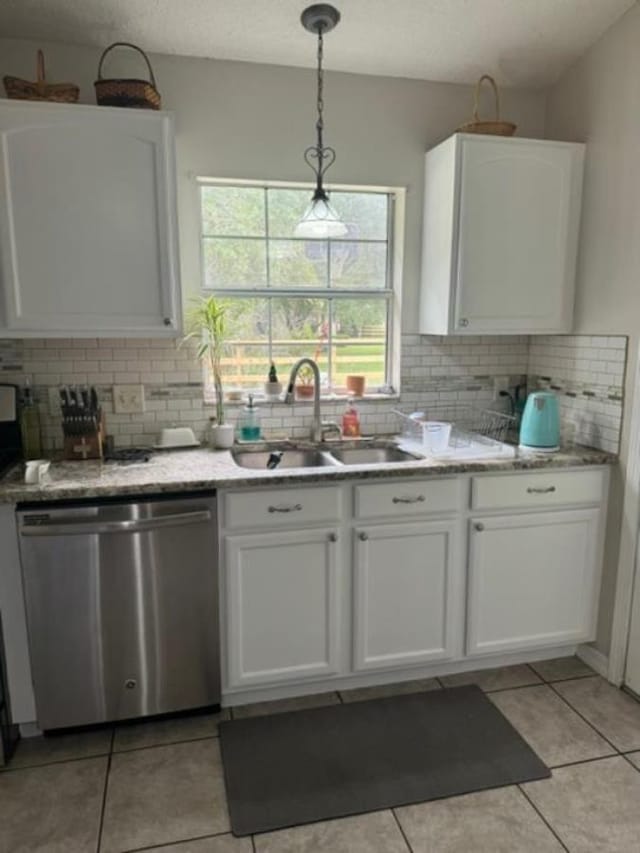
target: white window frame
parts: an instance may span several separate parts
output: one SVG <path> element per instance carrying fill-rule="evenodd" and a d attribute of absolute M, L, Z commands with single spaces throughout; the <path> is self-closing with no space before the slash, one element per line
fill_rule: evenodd
<path fill-rule="evenodd" d="M 390 212 L 391 224 L 388 234 L 388 240 L 390 295 L 387 301 L 388 312 L 385 373 L 387 378 L 388 393 L 366 393 L 364 398 L 397 397 L 400 393 L 401 365 L 401 340 L 402 326 L 401 321 L 404 257 L 406 187 L 348 184 L 325 184 L 327 191 L 381 194 L 390 196 Z M 224 294 L 226 290 L 205 287 L 204 252 L 204 237 L 202 225 L 201 186 L 239 186 L 257 188 L 305 189 L 313 192 L 314 184 L 307 182 L 221 178 L 198 175 L 195 179 L 196 189 L 196 204 L 198 227 L 200 278 L 200 292 L 204 294 L 214 293 Z M 262 294 L 263 288 L 239 288 L 235 290 L 229 289 L 228 296 L 252 297 Z M 281 289 L 281 295 L 310 296 L 310 288 L 291 290 Z M 366 298 L 368 294 L 365 288 L 340 293 L 351 298 Z M 324 400 L 344 397 L 333 391 L 329 394 L 321 394 Z M 326 298 L 326 289 L 318 290 L 314 294 Z M 205 397 L 212 397 L 213 392 L 207 393 L 205 381 Z"/>

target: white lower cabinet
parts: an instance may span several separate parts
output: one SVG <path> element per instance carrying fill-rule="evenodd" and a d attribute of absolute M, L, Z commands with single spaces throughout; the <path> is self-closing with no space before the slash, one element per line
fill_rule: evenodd
<path fill-rule="evenodd" d="M 454 546 L 455 526 L 452 520 L 359 527 L 355 530 L 354 601 L 354 670 L 363 670 L 407 666 L 453 657 L 454 652 L 453 597 L 457 585 L 454 581 L 456 566 Z"/>
<path fill-rule="evenodd" d="M 594 640 L 600 564 L 600 509 L 573 510 L 471 519 L 470 524 L 470 546 L 468 578 L 467 655 L 482 655 L 514 650 Z"/>
<path fill-rule="evenodd" d="M 606 468 L 575 471 L 519 472 L 426 479 L 414 478 L 312 486 L 298 485 L 226 492 L 222 512 L 225 692 L 258 697 L 268 688 L 289 693 L 311 680 L 335 690 L 343 677 L 360 675 L 360 683 L 388 681 L 395 670 L 399 681 L 430 674 L 429 665 L 484 657 L 487 666 L 500 665 L 508 654 L 572 646 L 595 639 L 608 482 Z"/>
<path fill-rule="evenodd" d="M 330 676 L 339 670 L 340 544 L 336 528 L 319 529 L 227 536 L 225 542 L 225 582 L 227 642 L 227 676 L 229 688 L 300 680 L 306 677 Z"/>

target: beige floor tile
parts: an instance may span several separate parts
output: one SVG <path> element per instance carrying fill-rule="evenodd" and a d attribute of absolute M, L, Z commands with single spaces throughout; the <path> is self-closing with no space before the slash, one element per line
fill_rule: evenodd
<path fill-rule="evenodd" d="M 340 695 L 344 703 L 401 695 L 410 694 L 433 690 L 442 689 L 439 683 L 435 678 L 431 678 L 397 683 L 393 684 L 373 686 L 340 691 Z"/>
<path fill-rule="evenodd" d="M 256 853 L 407 853 L 406 844 L 391 811 L 381 811 L 368 814 L 306 825 L 254 836 Z"/>
<path fill-rule="evenodd" d="M 552 766 L 610 755 L 616 751 L 546 685 L 541 685 L 490 694 L 490 699 L 501 711 L 547 765 Z"/>
<path fill-rule="evenodd" d="M 229 710 L 224 710 L 219 713 L 209 714 L 203 714 L 152 721 L 133 723 L 116 727 L 113 749 L 117 752 L 158 745 L 188 741 L 217 736 L 218 732 L 218 723 L 223 720 L 229 719 Z"/>
<path fill-rule="evenodd" d="M 552 682 L 596 674 L 587 664 L 575 656 L 565 657 L 536 662 L 528 665 L 546 681 Z"/>
<path fill-rule="evenodd" d="M 557 683 L 553 686 L 567 701 L 621 751 L 640 749 L 640 703 L 598 676 L 593 678 L 587 678 Z"/>
<path fill-rule="evenodd" d="M 336 693 L 324 693 L 312 695 L 295 697 L 275 701 L 261 702 L 239 706 L 233 708 L 233 717 L 237 719 L 284 712 L 300 710 L 337 704 L 341 701 Z"/>
<path fill-rule="evenodd" d="M 242 838 L 236 838 L 229 834 L 219 836 L 173 844 L 166 846 L 150 848 L 146 848 L 145 853 L 180 853 L 252 853 L 253 849 L 250 837 Z"/>
<path fill-rule="evenodd" d="M 632 762 L 633 765 L 639 769 L 640 769 L 640 752 L 635 752 L 626 755 L 627 759 Z"/>
<path fill-rule="evenodd" d="M 512 688 L 541 683 L 541 679 L 526 665 L 522 664 L 491 669 L 441 676 L 440 680 L 445 687 L 452 687 L 474 683 L 479 685 L 486 692 Z"/>
<path fill-rule="evenodd" d="M 113 754 L 107 791 L 102 838 L 101 853 L 111 853 L 143 847 L 170 843 L 229 831 L 229 824 L 218 739 L 210 739 Z"/>
<path fill-rule="evenodd" d="M 21 739 L 18 743 L 16 751 L 9 765 L 9 769 L 21 768 L 47 764 L 55 762 L 106 755 L 111 751 L 112 728 L 109 728 L 79 733 L 42 736 Z"/>
<path fill-rule="evenodd" d="M 107 758 L 103 757 L 0 773 L 0 853 L 86 853 L 97 849 L 101 808 L 107 769 Z"/>
<path fill-rule="evenodd" d="M 562 847 L 552 833 L 518 789 L 512 786 L 460 796 L 396 809 L 396 814 L 414 853 L 560 853 Z"/>
<path fill-rule="evenodd" d="M 521 787 L 572 853 L 629 853 L 640 848 L 640 775 L 622 756 L 556 769 L 551 779 L 528 783 Z"/>

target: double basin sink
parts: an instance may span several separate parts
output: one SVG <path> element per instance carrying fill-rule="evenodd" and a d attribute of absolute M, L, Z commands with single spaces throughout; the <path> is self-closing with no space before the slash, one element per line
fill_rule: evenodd
<path fill-rule="evenodd" d="M 303 445 L 298 446 L 289 444 L 285 447 L 281 445 L 261 445 L 255 448 L 242 447 L 232 449 L 231 454 L 234 461 L 239 467 L 251 469 L 274 470 L 332 466 L 336 467 L 354 465 L 414 462 L 423 458 L 402 450 L 390 442 L 367 442 L 366 446 L 353 446 L 353 442 L 344 444 L 337 442 L 316 446 Z"/>

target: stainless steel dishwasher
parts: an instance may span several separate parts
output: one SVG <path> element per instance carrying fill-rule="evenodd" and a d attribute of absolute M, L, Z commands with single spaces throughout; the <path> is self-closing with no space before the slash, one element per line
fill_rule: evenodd
<path fill-rule="evenodd" d="M 31 662 L 39 725 L 43 730 L 137 717 L 212 705 L 220 703 L 220 665 L 218 599 L 218 552 L 215 495 L 200 497 L 150 499 L 45 508 L 21 508 L 18 517 Z"/>

